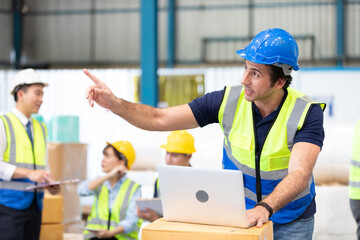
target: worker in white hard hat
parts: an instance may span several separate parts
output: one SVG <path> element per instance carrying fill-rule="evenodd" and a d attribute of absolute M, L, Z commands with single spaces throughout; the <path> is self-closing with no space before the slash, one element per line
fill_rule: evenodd
<path fill-rule="evenodd" d="M 16 104 L 12 111 L 4 115 L 0 116 L 0 208 L 0 225 L 1 239 L 39 239 L 41 220 L 42 201 L 44 194 L 44 188 L 39 188 L 35 190 L 26 191 L 27 187 L 45 183 L 50 183 L 54 181 L 52 174 L 46 170 L 47 157 L 46 138 L 47 131 L 44 124 L 31 117 L 32 114 L 38 113 L 43 101 L 43 88 L 49 85 L 42 81 L 37 73 L 32 69 L 27 69 L 19 72 L 13 80 L 12 88 L 10 93 L 14 96 Z M 46 187 L 50 193 L 55 194 L 60 190 L 59 186 L 54 186 L 50 187 Z"/>
<path fill-rule="evenodd" d="M 192 154 L 196 151 L 194 145 L 194 137 L 190 133 L 185 130 L 172 131 L 167 138 L 167 143 L 159 147 L 166 150 L 165 161 L 167 165 L 184 166 L 191 166 L 190 161 Z M 138 209 L 137 213 L 139 217 L 145 220 L 152 222 L 163 216 L 158 216 L 156 212 L 149 208 L 144 211 Z M 154 189 L 154 198 L 161 198 L 160 194 L 159 183 L 158 179 L 156 179 Z"/>
<path fill-rule="evenodd" d="M 130 142 L 121 140 L 113 143 L 108 142 L 103 151 L 103 157 L 101 163 L 102 171 L 106 174 L 92 180 L 83 181 L 78 188 L 78 192 L 80 196 L 94 196 L 94 200 L 91 212 L 87 219 L 87 230 L 84 231 L 84 238 L 93 240 L 100 239 L 116 240 L 117 239 L 138 239 L 138 232 L 143 221 L 137 217 L 135 201 L 141 197 L 141 186 L 127 177 L 127 170 L 130 170 L 135 160 L 135 150 Z"/>

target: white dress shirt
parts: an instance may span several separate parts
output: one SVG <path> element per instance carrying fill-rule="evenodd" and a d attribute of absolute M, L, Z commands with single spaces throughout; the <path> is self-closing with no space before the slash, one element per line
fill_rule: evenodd
<path fill-rule="evenodd" d="M 7 147 L 7 141 L 5 128 L 4 124 L 2 120 L 0 120 L 0 179 L 7 180 L 5 181 L 10 181 L 13 175 L 16 168 L 16 166 L 3 161 L 5 152 Z M 31 121 L 31 128 L 32 136 L 34 136 L 33 128 L 33 124 L 30 117 L 30 119 L 29 119 L 15 107 L 14 107 L 11 112 L 18 118 L 23 125 L 25 130 L 26 130 L 26 125 L 29 120 Z"/>

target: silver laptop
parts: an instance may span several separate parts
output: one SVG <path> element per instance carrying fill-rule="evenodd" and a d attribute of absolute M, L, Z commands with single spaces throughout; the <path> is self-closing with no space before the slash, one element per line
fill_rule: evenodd
<path fill-rule="evenodd" d="M 212 169 L 202 169 L 190 167 L 170 166 L 161 166 L 158 168 L 159 176 L 159 180 L 164 219 L 170 221 L 174 221 L 205 224 L 227 226 L 246 228 L 249 227 L 245 213 L 245 202 L 243 180 L 243 176 L 241 171 Z"/>

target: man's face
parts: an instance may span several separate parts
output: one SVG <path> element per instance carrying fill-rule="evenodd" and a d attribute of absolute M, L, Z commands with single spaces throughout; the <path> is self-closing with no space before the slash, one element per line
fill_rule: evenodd
<path fill-rule="evenodd" d="M 189 162 L 191 157 L 191 154 L 184 154 L 180 153 L 166 152 L 166 158 L 165 156 L 166 164 L 168 165 L 185 166 L 189 166 Z"/>
<path fill-rule="evenodd" d="M 38 112 L 43 102 L 43 95 L 44 93 L 43 88 L 44 88 L 42 84 L 32 84 L 34 85 L 30 85 L 26 91 L 20 90 L 19 89 L 18 98 L 18 103 L 21 104 L 22 108 L 25 112 L 25 113 L 30 115 Z"/>
<path fill-rule="evenodd" d="M 241 83 L 244 88 L 245 94 L 245 98 L 247 101 L 254 102 L 259 101 L 266 102 L 266 100 L 270 99 L 276 89 L 278 89 L 278 84 L 271 82 L 270 70 L 269 66 L 263 64 L 259 64 L 248 61 L 245 61 L 245 68 L 242 79 Z"/>

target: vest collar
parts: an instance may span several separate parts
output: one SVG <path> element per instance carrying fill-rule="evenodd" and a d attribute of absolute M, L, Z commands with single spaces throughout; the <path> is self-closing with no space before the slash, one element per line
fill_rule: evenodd
<path fill-rule="evenodd" d="M 21 112 L 15 107 L 14 107 L 11 112 L 18 118 L 25 128 L 26 126 L 26 125 L 28 121 L 32 121 L 31 118 L 29 119 Z"/>
<path fill-rule="evenodd" d="M 120 186 L 127 180 L 127 176 L 125 172 L 124 176 L 120 177 L 122 178 L 116 182 L 113 188 L 112 188 L 109 180 L 106 180 L 104 183 L 104 184 L 108 189 L 109 191 L 113 191 L 115 189 L 120 189 Z"/>

